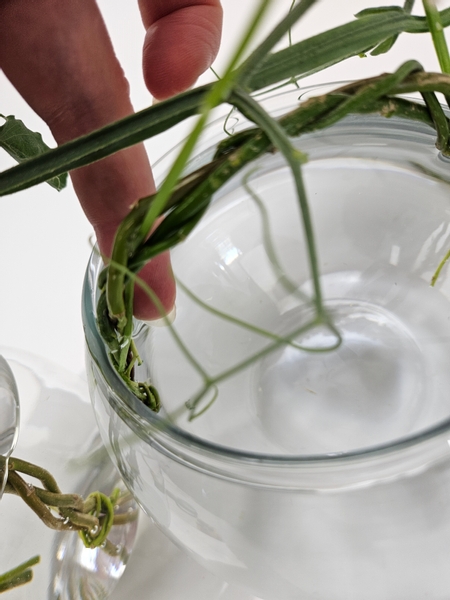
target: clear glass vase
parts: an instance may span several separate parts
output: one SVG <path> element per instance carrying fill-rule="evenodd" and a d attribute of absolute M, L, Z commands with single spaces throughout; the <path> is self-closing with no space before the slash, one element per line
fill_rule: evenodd
<path fill-rule="evenodd" d="M 374 115 L 352 115 L 330 128 L 298 137 L 294 144 L 309 157 L 303 170 L 315 234 L 324 305 L 343 340 L 338 347 L 335 333 L 322 326 L 301 330 L 313 312 L 312 285 L 300 213 L 289 170 L 279 154 L 269 153 L 235 177 L 216 195 L 209 210 L 189 238 L 172 252 L 174 272 L 190 293 L 179 286 L 175 328 L 197 363 L 217 384 L 205 395 L 203 407 L 216 394 L 215 402 L 194 421 L 185 407 L 202 386 L 201 375 L 174 340 L 169 330 L 136 323 L 137 342 L 145 362 L 137 376 L 153 381 L 161 394 L 162 414 L 154 414 L 130 393 L 112 367 L 95 323 L 96 283 L 102 264 L 95 252 L 88 268 L 82 301 L 91 396 L 102 438 L 125 481 L 147 513 L 174 542 L 221 579 L 242 586 L 264 600 L 415 600 L 447 598 L 450 587 L 450 277 L 444 268 L 434 288 L 429 285 L 434 272 L 450 246 L 449 161 L 435 149 L 435 131 L 423 123 Z M 276 93 L 263 101 L 268 110 L 279 115 L 321 90 Z M 212 157 L 226 117 L 221 117 L 206 131 L 191 165 L 192 170 Z M 246 120 L 231 113 L 226 120 L 229 129 L 247 128 Z M 160 179 L 173 159 L 175 150 L 155 166 Z M 231 315 L 235 321 L 224 320 L 217 311 Z"/>

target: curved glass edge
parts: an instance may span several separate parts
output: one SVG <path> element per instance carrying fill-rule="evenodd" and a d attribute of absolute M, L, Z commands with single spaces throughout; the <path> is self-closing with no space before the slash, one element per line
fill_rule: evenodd
<path fill-rule="evenodd" d="M 433 427 L 412 436 L 402 438 L 391 443 L 356 450 L 349 452 L 308 455 L 275 455 L 240 451 L 202 440 L 169 423 L 163 418 L 149 409 L 132 394 L 110 363 L 106 347 L 97 329 L 93 298 L 94 300 L 96 275 L 101 264 L 98 254 L 94 251 L 87 269 L 83 288 L 82 315 L 87 348 L 90 358 L 96 365 L 103 378 L 103 394 L 112 408 L 129 427 L 144 441 L 159 444 L 171 453 L 177 453 L 172 443 L 178 443 L 184 446 L 188 456 L 197 450 L 219 457 L 252 463 L 254 465 L 278 466 L 283 465 L 298 466 L 319 463 L 324 465 L 343 461 L 374 458 L 392 454 L 438 437 L 450 431 L 450 418 Z"/>
<path fill-rule="evenodd" d="M 169 423 L 148 408 L 134 396 L 111 365 L 105 345 L 97 329 L 95 311 L 96 277 L 101 267 L 101 261 L 98 251 L 94 250 L 88 265 L 83 287 L 82 306 L 82 317 L 88 351 L 103 377 L 108 390 L 107 399 L 111 406 L 142 440 L 155 442 L 155 432 L 161 437 L 160 442 L 170 453 L 174 452 L 173 447 L 169 450 L 173 443 L 180 443 L 189 454 L 197 449 L 213 456 L 250 463 L 256 466 L 296 466 L 318 464 L 324 465 L 342 462 L 365 460 L 390 455 L 437 438 L 450 431 L 450 417 L 429 428 L 384 444 L 356 449 L 351 451 L 321 454 L 297 455 L 264 454 L 238 450 L 203 440 Z M 384 124 L 387 131 L 394 129 L 394 123 L 402 129 L 435 136 L 434 130 L 428 125 L 399 118 L 389 118 L 389 124 L 376 115 L 364 115 L 359 118 L 370 121 L 375 119 Z M 310 93 L 319 90 L 329 90 L 342 82 L 330 83 L 303 89 L 300 95 L 298 90 L 291 90 L 268 97 L 269 102 L 282 96 L 300 96 L 304 99 Z M 157 179 L 161 179 L 166 170 L 166 161 L 171 160 L 172 150 L 155 163 L 157 170 Z M 347 125 L 355 116 L 350 116 L 332 127 L 337 128 Z M 211 122 L 210 127 L 223 122 L 223 117 Z M 247 123 L 242 122 L 239 128 Z M 153 430 L 150 434 L 149 428 Z"/>

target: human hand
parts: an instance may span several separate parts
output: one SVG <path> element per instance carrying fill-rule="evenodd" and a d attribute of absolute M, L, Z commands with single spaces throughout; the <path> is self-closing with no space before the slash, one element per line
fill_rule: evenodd
<path fill-rule="evenodd" d="M 58 144 L 68 141 L 134 112 L 129 97 L 129 87 L 115 54 L 105 26 L 95 0 L 3 0 L 0 5 L 0 68 L 24 98 L 49 126 Z M 222 12 L 219 0 L 138 0 L 146 33 L 143 54 L 144 79 L 151 93 L 158 99 L 163 99 L 189 88 L 214 60 L 220 43 Z M 71 173 L 74 188 L 85 212 L 95 231 L 101 252 L 109 257 L 117 227 L 138 199 L 156 191 L 144 146 L 138 145 Z M 169 255 L 165 253 L 152 260 L 139 274 L 156 293 L 167 311 L 171 310 L 175 297 L 175 286 L 171 272 Z M 136 288 L 135 315 L 150 320 L 159 317 L 159 313 L 140 288 Z"/>

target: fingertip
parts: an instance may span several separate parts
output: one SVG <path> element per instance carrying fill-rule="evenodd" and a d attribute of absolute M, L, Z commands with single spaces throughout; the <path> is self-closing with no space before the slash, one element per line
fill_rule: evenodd
<path fill-rule="evenodd" d="M 200 10 L 199 7 L 178 11 L 160 19 L 148 28 L 145 39 L 143 53 L 143 69 L 145 82 L 149 90 L 155 98 L 162 100 L 177 94 L 193 86 L 200 75 L 210 67 L 216 56 L 220 45 L 222 15 L 220 8 L 208 6 Z"/>
<path fill-rule="evenodd" d="M 143 280 L 146 284 L 158 298 L 165 313 L 161 314 L 160 307 L 156 306 L 147 290 L 138 284 L 135 286 L 134 301 L 134 314 L 136 318 L 147 321 L 157 320 L 172 312 L 175 304 L 176 292 L 176 286 L 171 266 L 169 253 L 166 252 L 152 259 L 138 274 L 139 278 Z"/>
<path fill-rule="evenodd" d="M 168 251 L 158 255 L 149 261 L 137 274 L 143 285 L 136 283 L 134 290 L 133 313 L 136 318 L 146 321 L 152 321 L 160 319 L 171 312 L 175 306 L 176 292 L 176 285 L 171 265 L 170 253 Z M 107 261 L 111 253 L 115 236 L 116 227 L 104 227 L 96 228 L 96 238 L 102 256 Z M 158 306 L 151 300 L 154 294 L 158 299 Z"/>
<path fill-rule="evenodd" d="M 176 305 L 174 304 L 172 309 L 167 314 L 162 317 L 154 319 L 148 320 L 140 319 L 145 322 L 150 326 L 158 328 L 168 327 L 166 326 L 172 325 L 175 320 L 176 316 Z"/>

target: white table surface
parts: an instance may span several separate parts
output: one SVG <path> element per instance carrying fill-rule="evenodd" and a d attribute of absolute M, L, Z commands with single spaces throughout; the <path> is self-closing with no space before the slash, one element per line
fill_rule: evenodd
<path fill-rule="evenodd" d="M 35 188 L 0 199 L 0 271 L 2 278 L 0 297 L 0 345 L 34 353 L 83 378 L 84 368 L 84 343 L 80 312 L 80 296 L 85 267 L 90 253 L 92 229 L 83 214 L 71 187 L 59 194 L 44 183 Z M 141 50 L 144 34 L 136 2 L 121 0 L 99 0 L 117 53 L 131 84 L 132 100 L 137 110 L 150 105 L 151 98 L 144 85 L 141 73 Z M 418 58 L 427 70 L 439 70 L 431 43 L 426 36 L 403 35 L 390 54 L 378 57 L 355 58 L 304 80 L 302 86 L 328 81 L 341 81 L 393 70 L 406 59 Z M 173 585 L 169 594 L 167 586 L 170 576 L 164 579 L 161 571 L 153 568 L 154 578 L 149 589 L 148 579 L 135 581 L 134 588 L 123 586 L 119 598 L 132 591 L 137 600 L 149 597 L 174 600 L 190 599 L 186 584 L 193 577 L 203 579 L 209 597 L 234 600 L 245 598 L 212 580 L 201 569 L 183 561 L 180 551 L 169 543 L 158 558 L 161 568 L 176 569 L 186 578 L 184 585 Z M 332 26 L 351 20 L 353 14 L 368 6 L 393 4 L 394 0 L 381 2 L 364 0 L 320 0 L 294 31 L 294 39 L 308 36 Z M 257 2 L 253 0 L 223 0 L 225 17 L 222 47 L 215 68 L 220 74 L 231 51 Z M 30 128 L 41 131 L 51 146 L 52 138 L 48 129 L 17 94 L 0 72 L 0 114 L 13 114 L 25 121 Z M 179 134 L 170 134 L 164 143 L 149 140 L 147 147 L 151 160 L 178 141 Z M 261 32 L 261 36 L 291 4 L 291 0 L 274 0 L 270 16 Z M 0 158 L 0 171 L 14 163 L 2 154 Z M 208 73 L 200 79 L 200 84 L 213 79 L 212 74 Z M 438 7 L 443 8 L 449 5 L 450 1 L 441 1 Z M 210 592 L 213 588 L 218 592 L 215 596 Z M 139 573 L 136 561 L 135 573 Z"/>

